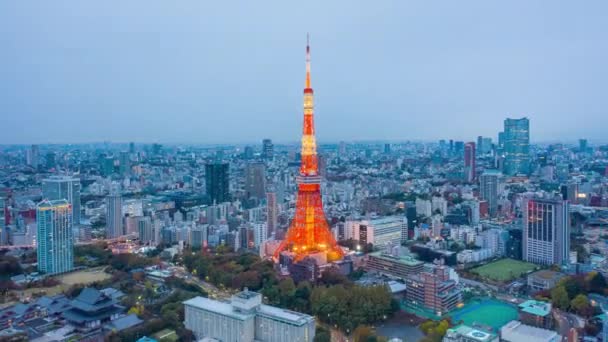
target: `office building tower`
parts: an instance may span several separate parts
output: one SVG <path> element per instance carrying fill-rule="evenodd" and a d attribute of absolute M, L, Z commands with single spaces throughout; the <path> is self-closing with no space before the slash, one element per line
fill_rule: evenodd
<path fill-rule="evenodd" d="M 120 174 L 124 176 L 129 174 L 131 169 L 131 162 L 129 153 L 125 151 L 121 151 L 119 157 L 119 166 Z"/>
<path fill-rule="evenodd" d="M 254 157 L 254 151 L 253 147 L 249 146 L 245 146 L 243 154 L 243 158 L 247 160 L 253 159 Z"/>
<path fill-rule="evenodd" d="M 229 184 L 229 164 L 227 163 L 216 162 L 214 163 L 206 164 L 205 170 L 206 190 L 211 203 L 220 203 L 230 201 Z"/>
<path fill-rule="evenodd" d="M 248 198 L 254 197 L 260 199 L 264 198 L 266 191 L 265 192 L 266 184 L 266 168 L 264 163 L 258 162 L 248 163 L 245 167 L 245 191 Z"/>
<path fill-rule="evenodd" d="M 26 154 L 26 159 L 27 165 L 31 166 L 32 168 L 37 169 L 39 165 L 39 149 L 38 145 L 32 145 Z"/>
<path fill-rule="evenodd" d="M 459 154 L 463 153 L 464 149 L 464 142 L 462 141 L 455 141 L 454 144 L 454 152 Z"/>
<path fill-rule="evenodd" d="M 183 302 L 185 310 L 184 315 L 185 319 L 184 326 L 193 332 L 196 340 L 206 340 L 250 342 L 256 341 L 265 342 L 285 341 L 298 342 L 313 342 L 315 334 L 315 319 L 311 316 L 263 304 L 261 294 L 245 290 L 232 296 L 230 302 L 213 300 L 203 297 L 196 297 Z"/>
<path fill-rule="evenodd" d="M 267 225 L 265 222 L 261 222 L 257 223 L 253 223 L 254 241 L 254 247 L 259 248 L 263 243 L 267 241 L 268 238 Z"/>
<path fill-rule="evenodd" d="M 137 234 L 141 243 L 143 244 L 154 245 L 155 239 L 154 225 L 150 216 L 135 217 L 135 222 L 137 229 Z"/>
<path fill-rule="evenodd" d="M 271 160 L 274 158 L 274 146 L 271 139 L 264 139 L 262 143 L 262 156 L 264 159 Z"/>
<path fill-rule="evenodd" d="M 275 234 L 278 224 L 278 211 L 277 196 L 275 191 L 271 191 L 266 194 L 267 206 L 267 229 L 269 236 Z"/>
<path fill-rule="evenodd" d="M 46 155 L 46 168 L 48 169 L 52 169 L 56 167 L 56 154 L 53 152 L 48 152 Z"/>
<path fill-rule="evenodd" d="M 391 152 L 391 144 L 389 143 L 385 143 L 384 146 L 384 153 L 386 154 L 390 154 Z"/>
<path fill-rule="evenodd" d="M 339 144 L 338 148 L 338 152 L 339 156 L 345 156 L 347 152 L 347 150 L 346 143 L 343 141 L 342 140 Z"/>
<path fill-rule="evenodd" d="M 464 151 L 464 169 L 465 177 L 467 182 L 474 182 L 476 175 L 476 154 L 475 147 L 476 147 L 474 142 L 469 142 L 465 144 Z"/>
<path fill-rule="evenodd" d="M 152 146 L 152 154 L 155 156 L 161 155 L 162 154 L 162 150 L 163 148 L 162 144 L 154 143 Z"/>
<path fill-rule="evenodd" d="M 56 200 L 65 199 L 70 203 L 73 211 L 72 216 L 72 222 L 74 226 L 80 225 L 81 207 L 80 195 L 81 187 L 79 178 L 68 176 L 52 176 L 43 180 L 42 183 L 43 199 Z"/>
<path fill-rule="evenodd" d="M 123 222 L 122 201 L 122 197 L 118 194 L 112 194 L 106 197 L 106 238 L 111 239 L 119 237 L 124 235 Z"/>
<path fill-rule="evenodd" d="M 114 162 L 114 158 L 112 157 L 105 157 L 105 156 L 100 159 L 100 171 L 102 175 L 106 177 L 111 176 L 114 172 L 115 167 Z"/>
<path fill-rule="evenodd" d="M 504 173 L 509 176 L 512 176 L 520 174 L 527 175 L 530 173 L 530 146 L 529 125 L 529 121 L 526 117 L 521 119 L 505 119 L 504 124 L 504 151 L 505 155 L 504 168 Z"/>
<path fill-rule="evenodd" d="M 586 139 L 579 139 L 579 152 L 587 152 L 588 150 L 588 140 Z"/>
<path fill-rule="evenodd" d="M 7 212 L 7 202 L 5 198 L 1 197 L 0 198 L 0 246 L 7 245 L 9 245 L 8 230 L 5 213 Z"/>
<path fill-rule="evenodd" d="M 404 227 L 407 232 L 407 222 L 405 217 L 399 216 L 385 216 L 387 217 L 373 218 L 368 220 L 358 221 L 346 221 L 346 238 L 351 239 L 358 240 L 361 245 L 365 245 L 369 243 L 373 244 L 374 246 L 381 247 L 389 245 L 398 246 L 401 244 Z"/>
<path fill-rule="evenodd" d="M 569 262 L 570 242 L 569 219 L 569 203 L 559 198 L 551 198 L 529 197 L 524 199 L 523 206 L 523 260 L 533 263 L 544 265 L 567 265 Z"/>
<path fill-rule="evenodd" d="M 496 216 L 498 209 L 498 199 L 500 184 L 502 178 L 502 174 L 497 170 L 485 170 L 483 174 L 480 177 L 480 199 L 488 202 L 488 210 L 491 217 Z"/>
<path fill-rule="evenodd" d="M 301 163 L 298 178 L 298 191 L 294 218 L 284 239 L 276 250 L 274 256 L 277 261 L 281 252 L 286 251 L 294 253 L 296 263 L 311 254 L 322 253 L 327 255 L 327 259 L 335 261 L 340 259 L 344 256 L 344 252 L 337 244 L 329 226 L 323 207 L 321 193 L 321 179 L 319 172 L 316 140 L 314 126 L 314 98 L 311 84 L 310 63 L 310 48 L 307 43 L 306 52 L 306 74 L 303 107 L 303 129 L 301 141 Z"/>
<path fill-rule="evenodd" d="M 72 223 L 72 206 L 66 199 L 59 200 L 44 200 L 38 204 L 36 212 L 37 228 L 37 251 L 38 271 L 47 274 L 55 274 L 67 272 L 73 269 L 73 260 L 74 238 Z"/>
<path fill-rule="evenodd" d="M 129 153 L 131 154 L 135 154 L 135 144 L 134 142 L 130 142 L 129 145 Z"/>
<path fill-rule="evenodd" d="M 488 137 L 486 137 L 478 136 L 477 141 L 476 147 L 476 151 L 478 155 L 485 155 L 491 152 L 492 150 L 492 139 Z"/>
<path fill-rule="evenodd" d="M 190 239 L 189 243 L 192 248 L 197 248 L 197 249 L 206 247 L 207 243 L 208 225 L 197 225 L 190 230 Z"/>

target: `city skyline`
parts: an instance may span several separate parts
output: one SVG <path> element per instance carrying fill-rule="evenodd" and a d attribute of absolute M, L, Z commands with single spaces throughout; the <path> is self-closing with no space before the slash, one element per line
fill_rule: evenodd
<path fill-rule="evenodd" d="M 60 1 L 48 4 L 7 3 L 0 5 L 0 38 L 8 47 L 0 59 L 5 89 L 0 95 L 4 122 L 8 128 L 0 139 L 0 144 L 85 143 L 95 141 L 121 141 L 212 144 L 247 143 L 270 137 L 275 142 L 291 142 L 300 129 L 299 89 L 303 83 L 299 55 L 307 31 L 315 47 L 315 83 L 318 90 L 318 141 L 429 141 L 448 138 L 472 142 L 478 135 L 496 138 L 505 118 L 529 117 L 531 142 L 588 139 L 592 142 L 604 142 L 602 128 L 608 123 L 601 89 L 608 69 L 602 62 L 608 54 L 602 36 L 608 24 L 601 19 L 606 5 L 600 2 L 587 3 L 586 7 L 562 3 L 549 5 L 518 2 L 502 5 L 471 2 L 437 6 L 415 4 L 387 3 L 382 6 L 349 6 L 340 2 L 328 4 L 309 3 L 307 17 L 285 4 L 247 5 L 231 10 L 225 5 L 187 2 L 180 6 L 166 6 L 137 2 L 130 4 L 88 4 Z"/>

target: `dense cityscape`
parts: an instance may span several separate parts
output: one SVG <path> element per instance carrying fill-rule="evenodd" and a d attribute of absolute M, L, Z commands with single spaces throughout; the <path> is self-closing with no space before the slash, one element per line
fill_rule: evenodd
<path fill-rule="evenodd" d="M 303 86 L 300 135 L 291 137 L 294 143 L 279 142 L 270 131 L 256 130 L 257 142 L 205 144 L 131 140 L 71 143 L 0 144 L 0 342 L 102 341 L 307 342 L 608 342 L 608 145 L 587 135 L 544 143 L 534 135 L 542 130 L 531 113 L 504 113 L 501 125 L 465 138 L 441 131 L 435 140 L 390 139 L 379 136 L 377 140 L 318 140 L 314 89 L 316 72 L 311 70 L 314 45 L 309 36 L 301 48 Z M 239 121 L 232 127 L 207 126 L 238 141 L 235 127 L 251 124 Z M 453 125 L 469 125 L 454 117 Z"/>

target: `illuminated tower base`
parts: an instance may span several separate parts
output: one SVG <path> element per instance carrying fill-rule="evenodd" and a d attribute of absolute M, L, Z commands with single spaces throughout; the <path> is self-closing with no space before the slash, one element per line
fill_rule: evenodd
<path fill-rule="evenodd" d="M 319 183 L 316 183 L 319 177 L 299 177 L 299 188 L 296 205 L 296 210 L 294 218 L 284 240 L 277 249 L 275 253 L 276 259 L 282 251 L 289 251 L 295 254 L 295 261 L 299 261 L 308 255 L 320 252 L 326 252 L 328 261 L 333 261 L 341 259 L 344 256 L 343 251 L 337 244 L 330 230 L 330 227 L 324 214 Z"/>

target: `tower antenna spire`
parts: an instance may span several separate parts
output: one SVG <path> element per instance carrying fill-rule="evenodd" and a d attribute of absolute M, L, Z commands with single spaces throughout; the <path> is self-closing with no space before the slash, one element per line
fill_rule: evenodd
<path fill-rule="evenodd" d="M 307 33 L 307 37 L 306 54 L 306 81 L 305 88 L 307 89 L 311 88 L 310 71 L 310 50 L 309 37 L 309 33 Z"/>

